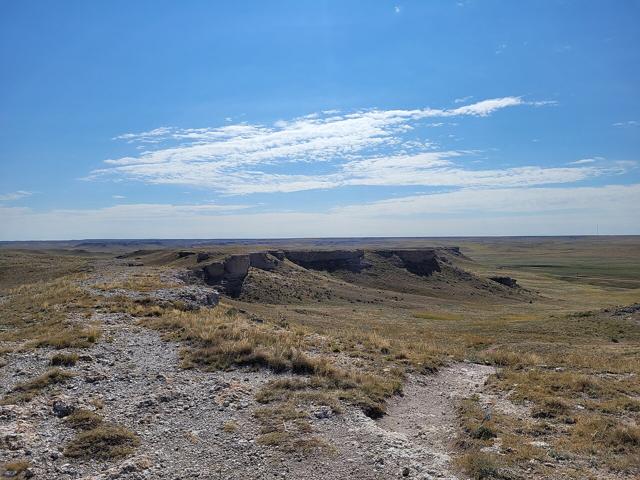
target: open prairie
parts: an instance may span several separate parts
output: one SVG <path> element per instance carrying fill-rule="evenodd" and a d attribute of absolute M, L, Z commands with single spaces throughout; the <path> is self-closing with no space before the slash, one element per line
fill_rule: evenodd
<path fill-rule="evenodd" d="M 117 241 L 4 243 L 0 249 L 0 445 L 3 474 L 17 478 L 336 478 L 551 478 L 638 478 L 640 467 L 640 237 L 594 237 L 345 239 L 257 241 Z"/>

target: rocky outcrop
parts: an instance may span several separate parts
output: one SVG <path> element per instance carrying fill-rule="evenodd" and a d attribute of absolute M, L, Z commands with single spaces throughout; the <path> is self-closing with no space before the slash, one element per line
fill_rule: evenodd
<path fill-rule="evenodd" d="M 497 283 L 501 284 L 510 288 L 515 288 L 519 287 L 516 280 L 510 277 L 506 276 L 491 276 L 493 277 L 489 277 L 489 279 Z"/>
<path fill-rule="evenodd" d="M 226 258 L 224 262 L 224 268 L 226 278 L 233 277 L 244 276 L 248 273 L 248 269 L 250 265 L 250 256 L 247 254 L 240 255 L 232 255 Z"/>
<path fill-rule="evenodd" d="M 249 254 L 250 260 L 250 267 L 257 268 L 263 270 L 272 270 L 276 268 L 280 262 L 278 258 L 270 253 L 266 252 L 255 252 Z"/>
<path fill-rule="evenodd" d="M 224 271 L 222 285 L 227 294 L 233 297 L 239 296 L 245 278 L 248 273 L 250 265 L 250 258 L 248 254 L 241 255 L 232 255 L 226 258 L 224 262 Z"/>
<path fill-rule="evenodd" d="M 364 250 L 336 250 L 324 251 L 320 250 L 316 251 L 310 250 L 287 250 L 283 252 L 285 257 L 292 262 L 305 268 L 315 270 L 319 270 L 331 272 L 338 270 L 347 270 L 353 272 L 359 272 L 368 266 L 364 261 Z"/>
<path fill-rule="evenodd" d="M 224 278 L 225 269 L 224 266 L 224 262 L 213 262 L 203 267 L 204 278 L 207 284 L 215 284 L 221 282 Z"/>
<path fill-rule="evenodd" d="M 340 271 L 358 273 L 372 266 L 366 259 L 364 250 L 355 250 L 274 250 L 231 255 L 222 260 L 209 263 L 203 266 L 202 270 L 206 283 L 220 286 L 226 294 L 235 297 L 240 295 L 244 281 L 251 268 L 269 271 L 277 268 L 283 261 L 287 260 L 306 269 L 319 271 L 334 272 Z M 419 276 L 428 276 L 441 271 L 438 253 L 456 255 L 461 255 L 457 247 L 440 249 L 390 249 L 376 250 L 369 252 L 391 260 L 399 267 Z M 445 254 L 441 260 L 446 261 Z"/>
<path fill-rule="evenodd" d="M 412 273 L 422 276 L 428 276 L 436 272 L 440 272 L 441 268 L 438 259 L 436 250 L 432 249 L 396 249 L 392 250 L 386 249 L 384 250 L 377 250 L 372 252 L 385 258 L 390 258 L 395 257 L 401 262 L 402 266 Z"/>
<path fill-rule="evenodd" d="M 201 263 L 201 262 L 209 259 L 210 258 L 210 254 L 205 252 L 200 252 L 197 254 L 196 261 L 197 263 Z"/>
<path fill-rule="evenodd" d="M 240 254 L 228 256 L 223 260 L 210 263 L 203 267 L 204 281 L 211 285 L 220 285 L 226 294 L 235 297 L 239 296 L 244 280 L 248 273 L 250 267 L 266 270 L 271 270 L 277 267 L 279 260 L 274 256 L 266 252 L 256 252 L 248 254 Z"/>

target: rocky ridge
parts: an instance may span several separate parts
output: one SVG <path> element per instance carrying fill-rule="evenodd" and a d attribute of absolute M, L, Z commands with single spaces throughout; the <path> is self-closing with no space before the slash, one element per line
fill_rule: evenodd
<path fill-rule="evenodd" d="M 236 297 L 240 294 L 244 280 L 249 272 L 249 268 L 270 271 L 278 268 L 283 262 L 287 261 L 309 270 L 332 272 L 339 271 L 358 273 L 370 267 L 365 257 L 365 250 L 274 250 L 230 255 L 223 259 L 200 265 L 210 258 L 204 253 L 198 253 L 198 268 L 207 284 L 219 286 L 228 295 Z M 441 270 L 440 264 L 441 258 L 447 255 L 462 255 L 457 247 L 436 249 L 394 249 L 372 250 L 371 253 L 394 262 L 399 267 L 419 276 L 428 276 Z"/>

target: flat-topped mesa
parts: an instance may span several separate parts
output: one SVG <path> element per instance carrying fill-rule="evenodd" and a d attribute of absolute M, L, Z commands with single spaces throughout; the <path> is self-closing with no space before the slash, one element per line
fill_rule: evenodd
<path fill-rule="evenodd" d="M 347 270 L 353 272 L 359 272 L 368 266 L 364 261 L 364 250 L 287 250 L 282 252 L 287 259 L 296 264 L 308 269 L 332 272 L 338 270 Z"/>
<path fill-rule="evenodd" d="M 274 250 L 230 255 L 223 259 L 202 265 L 204 280 L 211 285 L 220 285 L 227 295 L 235 297 L 240 295 L 243 283 L 251 268 L 269 271 L 277 268 L 283 261 L 287 260 L 305 269 L 330 272 L 342 271 L 355 273 L 359 273 L 373 265 L 367 259 L 366 254 L 372 254 L 391 260 L 399 267 L 419 276 L 428 276 L 441 271 L 440 260 L 448 262 L 447 258 L 439 254 L 461 255 L 458 247 L 448 247 L 444 248 L 400 249 L 383 249 L 366 251 L 361 249 L 347 250 Z M 198 254 L 198 258 L 205 260 L 209 258 L 203 254 Z"/>
<path fill-rule="evenodd" d="M 386 249 L 384 250 L 376 250 L 372 252 L 385 258 L 396 257 L 401 261 L 404 268 L 410 272 L 422 276 L 428 276 L 436 272 L 440 272 L 441 268 L 438 261 L 436 249 Z"/>

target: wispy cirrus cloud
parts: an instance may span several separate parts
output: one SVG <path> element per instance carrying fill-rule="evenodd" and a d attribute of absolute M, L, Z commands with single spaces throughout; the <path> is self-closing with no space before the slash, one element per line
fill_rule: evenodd
<path fill-rule="evenodd" d="M 597 163 L 601 163 L 607 160 L 605 159 L 607 158 L 600 156 L 595 156 L 593 157 L 589 157 L 580 159 L 570 162 L 569 161 L 569 165 L 584 165 Z M 616 162 L 616 164 L 620 166 L 620 162 Z"/>
<path fill-rule="evenodd" d="M 458 165 L 452 160 L 468 153 L 460 151 L 447 151 L 445 152 L 430 152 L 412 155 L 377 157 L 351 161 L 341 165 L 337 172 L 324 175 L 300 175 L 272 174 L 261 172 L 232 175 L 224 179 L 224 184 L 218 186 L 222 191 L 233 194 L 288 192 L 317 189 L 327 189 L 348 186 L 407 186 L 495 188 L 520 187 L 571 183 L 604 175 L 618 175 L 624 173 L 634 165 L 614 165 L 607 167 L 586 166 L 580 167 L 549 167 L 529 166 L 499 169 L 469 169 Z"/>
<path fill-rule="evenodd" d="M 428 159 L 428 151 L 434 147 L 429 141 L 412 138 L 408 135 L 424 119 L 459 117 L 486 117 L 502 109 L 523 105 L 542 106 L 553 102 L 531 102 L 519 97 L 502 97 L 484 100 L 450 109 L 366 110 L 349 113 L 326 111 L 288 120 L 281 120 L 270 126 L 245 124 L 228 125 L 214 128 L 179 128 L 163 127 L 145 132 L 120 134 L 116 139 L 147 146 L 147 150 L 136 155 L 105 160 L 107 167 L 93 171 L 88 178 L 110 177 L 130 179 L 153 184 L 179 184 L 209 187 L 226 194 L 239 194 L 329 188 L 345 185 L 368 185 L 385 184 L 384 179 L 374 181 L 372 174 L 385 175 L 390 185 L 415 184 L 400 179 L 418 173 L 422 181 L 433 181 L 437 175 L 453 175 L 458 172 L 443 170 L 451 167 L 449 158 L 459 156 L 457 152 L 432 153 L 441 159 L 438 166 Z M 331 172 L 322 174 L 290 175 L 268 171 L 278 165 L 301 162 L 313 163 L 328 162 Z M 479 173 L 469 175 L 481 178 Z"/>
<path fill-rule="evenodd" d="M 543 187 L 521 188 L 463 189 L 453 192 L 418 195 L 389 199 L 356 205 L 333 208 L 331 213 L 364 217 L 444 215 L 522 215 L 545 214 L 564 212 L 569 216 L 579 213 L 598 212 L 615 212 L 629 214 L 635 210 L 635 206 L 640 200 L 640 185 L 608 185 L 597 187 L 547 188 Z"/>
<path fill-rule="evenodd" d="M 17 191 L 11 192 L 3 194 L 0 194 L 0 201 L 12 201 L 24 198 L 32 195 L 34 193 L 32 192 L 23 190 L 19 190 Z"/>
<path fill-rule="evenodd" d="M 473 98 L 474 97 L 470 95 L 470 96 L 459 97 L 459 98 L 454 99 L 454 103 L 458 104 L 467 102 Z"/>
<path fill-rule="evenodd" d="M 630 121 L 626 121 L 613 123 L 613 126 L 620 127 L 636 127 L 640 126 L 640 122 L 635 120 L 628 120 Z"/>

